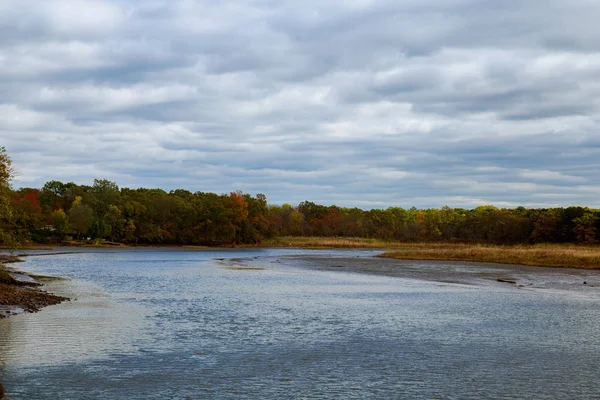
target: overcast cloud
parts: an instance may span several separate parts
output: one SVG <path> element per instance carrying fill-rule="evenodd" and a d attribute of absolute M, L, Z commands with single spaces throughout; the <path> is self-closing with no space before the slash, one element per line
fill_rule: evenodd
<path fill-rule="evenodd" d="M 115 181 L 122 187 L 154 187 L 225 193 L 235 190 L 266 194 L 270 203 L 297 203 L 303 200 L 364 208 L 396 206 L 439 207 L 443 205 L 473 207 L 483 204 L 537 207 L 575 205 L 600 206 L 600 4 L 595 0 L 335 0 L 231 0 L 226 2 L 177 0 L 7 0 L 0 2 L 0 145 L 5 145 L 18 171 L 15 187 L 40 187 L 49 179 L 90 185 L 96 177 Z"/>

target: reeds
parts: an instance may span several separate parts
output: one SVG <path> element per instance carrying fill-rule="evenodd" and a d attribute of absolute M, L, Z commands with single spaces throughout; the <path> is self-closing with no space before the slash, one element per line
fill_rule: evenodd
<path fill-rule="evenodd" d="M 600 247 L 592 246 L 563 245 L 559 244 L 527 245 L 502 246 L 486 245 L 451 244 L 433 244 L 409 244 L 385 253 L 380 257 L 403 259 L 465 261 L 518 264 L 536 266 L 594 269 L 600 269 Z"/>
<path fill-rule="evenodd" d="M 392 248 L 396 247 L 392 243 L 377 239 L 372 239 L 345 237 L 281 237 L 265 241 L 261 245 L 272 247 L 293 247 L 316 248 Z"/>
<path fill-rule="evenodd" d="M 467 261 L 526 265 L 535 266 L 576 268 L 593 269 L 600 269 L 600 246 L 589 246 L 569 244 L 503 245 L 448 243 L 439 243 L 419 242 L 413 243 L 386 241 L 378 239 L 350 238 L 340 237 L 329 238 L 317 237 L 283 237 L 267 241 L 263 245 L 270 246 L 316 248 L 378 248 L 387 250 L 381 257 L 402 259 L 423 260 Z"/>

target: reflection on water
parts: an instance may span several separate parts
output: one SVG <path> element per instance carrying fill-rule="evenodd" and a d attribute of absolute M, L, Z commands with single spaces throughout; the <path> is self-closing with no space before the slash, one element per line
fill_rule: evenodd
<path fill-rule="evenodd" d="M 135 305 L 120 304 L 113 301 L 95 285 L 60 280 L 46 283 L 45 289 L 51 292 L 59 293 L 75 299 L 49 312 L 41 312 L 37 314 L 26 314 L 11 318 L 0 324 L 0 357 L 3 362 L 12 366 L 28 367 L 80 361 L 92 358 L 102 358 L 110 352 L 132 351 L 134 344 L 128 339 L 140 334 L 140 327 L 147 326 L 149 322 L 143 317 L 148 313 L 145 309 Z"/>
<path fill-rule="evenodd" d="M 78 299 L 31 315 L 22 315 L 0 322 L 0 378 L 14 399 L 68 399 L 335 398 L 366 398 L 455 399 L 475 398 L 584 399 L 600 397 L 596 383 L 600 354 L 600 312 L 597 293 L 519 289 L 505 285 L 444 284 L 426 280 L 388 277 L 305 268 L 317 262 L 292 256 L 296 252 L 325 255 L 337 265 L 359 255 L 363 261 L 373 252 L 350 251 L 314 252 L 295 250 L 259 250 L 194 252 L 154 250 L 121 250 L 32 258 L 21 267 L 32 272 L 71 278 L 49 283 L 48 290 Z"/>

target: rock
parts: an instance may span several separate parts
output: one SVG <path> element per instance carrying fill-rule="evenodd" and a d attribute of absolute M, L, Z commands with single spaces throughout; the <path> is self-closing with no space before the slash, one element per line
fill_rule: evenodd
<path fill-rule="evenodd" d="M 516 280 L 508 278 L 497 278 L 496 280 L 499 282 L 505 283 L 516 284 Z"/>

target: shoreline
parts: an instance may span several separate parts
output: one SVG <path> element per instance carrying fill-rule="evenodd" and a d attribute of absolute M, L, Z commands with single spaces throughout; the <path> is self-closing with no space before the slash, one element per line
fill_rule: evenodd
<path fill-rule="evenodd" d="M 472 243 L 416 242 L 387 242 L 376 239 L 347 238 L 295 237 L 282 237 L 254 244 L 208 246 L 190 245 L 127 245 L 118 243 L 98 244 L 67 242 L 55 245 L 30 245 L 19 248 L 20 251 L 52 251 L 49 253 L 17 254 L 24 257 L 28 256 L 60 254 L 61 250 L 66 248 L 77 249 L 117 250 L 132 249 L 174 249 L 194 251 L 234 249 L 296 248 L 303 249 L 367 249 L 382 250 L 378 257 L 405 260 L 449 261 L 478 262 L 521 265 L 537 267 L 566 268 L 600 270 L 600 245 L 557 244 L 515 245 L 500 245 Z"/>
<path fill-rule="evenodd" d="M 565 268 L 584 271 L 600 270 L 600 246 L 550 245 L 523 245 L 503 246 L 448 243 L 385 243 L 375 240 L 365 240 L 353 238 L 279 238 L 276 243 L 268 242 L 257 245 L 249 245 L 229 247 L 219 246 L 184 246 L 170 245 L 150 246 L 146 245 L 134 246 L 116 245 L 100 246 L 75 246 L 71 243 L 64 243 L 56 246 L 40 245 L 23 246 L 19 250 L 23 252 L 17 255 L 0 254 L 0 319 L 26 312 L 36 312 L 45 307 L 71 300 L 39 289 L 44 285 L 37 281 L 35 276 L 7 267 L 3 264 L 22 262 L 22 257 L 48 256 L 62 254 L 74 254 L 79 251 L 64 251 L 68 248 L 105 251 L 110 250 L 143 249 L 170 249 L 203 251 L 208 250 L 287 248 L 310 249 L 366 249 L 379 250 L 383 252 L 374 256 L 387 266 L 386 260 L 394 260 L 406 264 L 416 260 L 430 262 L 469 263 L 484 263 L 500 267 L 511 264 L 515 269 L 546 268 Z M 397 273 L 391 271 L 383 272 L 380 267 L 374 268 L 368 267 L 371 273 L 393 276 Z M 515 283 L 511 277 L 500 276 L 493 279 L 506 283 Z M 433 279 L 432 271 L 425 271 Z M 25 253 L 33 250 L 37 253 Z M 331 268 L 338 270 L 345 268 Z"/>
<path fill-rule="evenodd" d="M 564 268 L 591 270 L 600 270 L 600 246 L 550 245 L 521 245 L 505 246 L 483 245 L 464 245 L 458 244 L 454 245 L 442 244 L 417 244 L 387 251 L 377 257 L 405 260 L 451 261 L 462 262 L 474 262 L 517 265 L 533 267 Z"/>
<path fill-rule="evenodd" d="M 18 257 L 11 255 L 0 254 L 0 320 L 24 313 L 35 313 L 46 307 L 59 304 L 66 301 L 70 301 L 71 299 L 49 293 L 41 289 L 44 285 L 36 280 L 37 276 L 11 268 L 7 268 L 5 264 L 19 263 L 24 261 Z M 6 390 L 0 381 L 0 400 L 7 398 Z"/>
<path fill-rule="evenodd" d="M 55 295 L 42 290 L 43 284 L 37 281 L 36 276 L 11 268 L 7 268 L 5 264 L 23 262 L 20 258 L 14 256 L 0 255 L 0 320 L 5 318 L 23 313 L 35 313 L 48 306 L 59 304 L 70 299 L 65 297 Z"/>
<path fill-rule="evenodd" d="M 324 272 L 362 274 L 391 278 L 399 278 L 432 282 L 443 285 L 447 284 L 494 288 L 505 290 L 557 290 L 581 295 L 591 298 L 600 298 L 600 274 L 598 270 L 531 266 L 511 264 L 464 261 L 424 260 L 414 260 L 387 258 L 372 256 L 349 257 L 343 256 L 333 258 L 323 255 L 306 255 L 298 257 L 282 258 L 272 262 L 286 262 L 295 267 Z M 252 259 L 247 259 L 248 266 L 257 266 L 262 264 Z"/>

